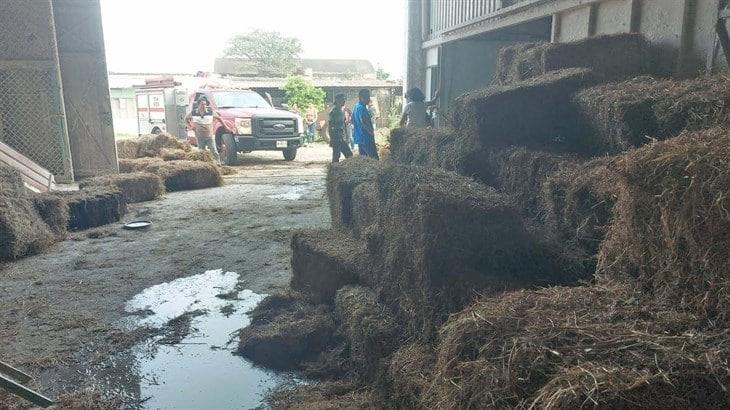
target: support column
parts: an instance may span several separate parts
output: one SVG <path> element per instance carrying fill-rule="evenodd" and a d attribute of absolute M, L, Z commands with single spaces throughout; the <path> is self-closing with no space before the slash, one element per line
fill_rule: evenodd
<path fill-rule="evenodd" d="M 423 42 L 422 36 L 424 32 L 423 21 L 424 20 L 422 4 L 420 0 L 408 0 L 407 5 L 407 56 L 406 61 L 407 63 L 404 89 L 415 87 L 423 87 L 424 83 L 425 69 L 424 52 L 422 48 Z"/>
<path fill-rule="evenodd" d="M 71 151 L 76 178 L 81 178 L 114 173 L 118 173 L 118 166 L 111 111 L 104 42 L 99 0 L 52 0 L 65 102 Z"/>

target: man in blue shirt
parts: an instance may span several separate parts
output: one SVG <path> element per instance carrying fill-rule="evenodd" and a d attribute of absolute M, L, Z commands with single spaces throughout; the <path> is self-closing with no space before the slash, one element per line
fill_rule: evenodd
<path fill-rule="evenodd" d="M 375 142 L 374 129 L 369 111 L 367 107 L 370 102 L 370 91 L 366 89 L 359 90 L 359 102 L 354 106 L 352 115 L 353 131 L 353 137 L 354 143 L 358 145 L 359 152 L 361 156 L 366 156 L 379 159 Z"/>

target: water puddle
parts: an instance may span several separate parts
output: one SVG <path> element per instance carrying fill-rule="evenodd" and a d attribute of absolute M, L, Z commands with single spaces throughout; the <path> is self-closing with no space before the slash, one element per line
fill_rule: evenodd
<path fill-rule="evenodd" d="M 304 194 L 311 190 L 311 185 L 308 184 L 304 185 L 296 185 L 288 187 L 287 191 L 279 194 L 269 195 L 267 197 L 272 199 L 285 200 L 298 200 L 302 198 Z"/>
<path fill-rule="evenodd" d="M 133 349 L 139 368 L 142 407 L 148 409 L 180 409 L 199 408 L 222 409 L 245 409 L 261 407 L 264 396 L 269 390 L 285 380 L 286 376 L 256 368 L 243 358 L 232 355 L 237 345 L 237 330 L 251 323 L 245 313 L 256 306 L 264 297 L 249 290 L 237 289 L 239 274 L 216 270 L 147 288 L 127 303 L 126 310 L 130 315 L 130 325 L 136 327 L 147 326 L 164 329 L 161 333 Z"/>

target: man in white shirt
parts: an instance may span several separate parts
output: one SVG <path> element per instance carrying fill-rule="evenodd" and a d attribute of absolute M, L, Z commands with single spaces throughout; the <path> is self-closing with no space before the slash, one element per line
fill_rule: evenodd
<path fill-rule="evenodd" d="M 197 139 L 198 148 L 202 150 L 208 149 L 215 159 L 218 164 L 220 164 L 220 158 L 214 138 L 214 120 L 219 121 L 226 131 L 228 129 L 220 116 L 212 111 L 206 97 L 201 97 L 197 103 L 197 108 L 193 109 L 186 117 L 186 122 L 190 128 L 193 128 Z"/>

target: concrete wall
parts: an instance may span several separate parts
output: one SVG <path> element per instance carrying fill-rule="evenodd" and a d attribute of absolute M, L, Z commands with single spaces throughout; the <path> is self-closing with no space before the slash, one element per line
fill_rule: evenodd
<path fill-rule="evenodd" d="M 105 55 L 99 0 L 53 0 L 53 8 L 68 126 L 69 138 L 73 160 L 74 172 L 77 178 L 81 178 L 118 172 L 118 168 Z"/>
<path fill-rule="evenodd" d="M 1 0 L 0 5 L 0 139 L 54 174 L 58 182 L 70 182 L 74 177 L 67 133 L 65 112 L 62 92 L 53 16 L 50 0 Z"/>

